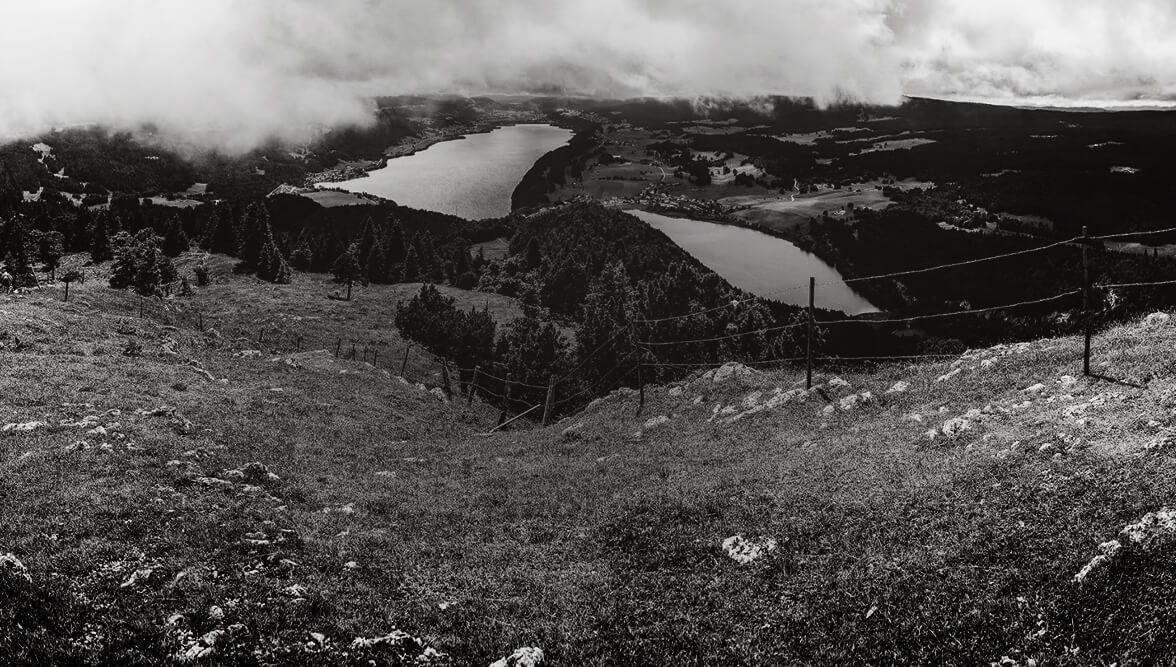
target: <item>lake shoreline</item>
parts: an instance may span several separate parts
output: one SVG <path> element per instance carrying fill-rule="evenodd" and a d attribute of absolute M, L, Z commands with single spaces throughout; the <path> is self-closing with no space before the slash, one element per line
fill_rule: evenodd
<path fill-rule="evenodd" d="M 814 253 L 809 252 L 787 239 L 769 236 L 770 243 L 755 234 L 764 234 L 761 230 L 744 226 L 632 208 L 621 209 L 664 234 L 678 246 L 736 287 L 764 299 L 804 307 L 807 303 L 807 294 L 802 293 L 809 277 L 814 275 L 825 287 L 826 302 L 821 307 L 854 315 L 877 312 L 878 308 L 863 295 L 849 287 L 839 270 Z M 719 231 L 728 227 L 735 228 L 728 232 Z M 784 283 L 788 279 L 795 279 L 794 283 Z"/>
<path fill-rule="evenodd" d="M 362 192 L 398 202 L 402 205 L 445 213 L 471 220 L 505 216 L 510 213 L 512 190 L 536 161 L 570 139 L 572 131 L 551 123 L 522 120 L 497 120 L 458 127 L 400 145 L 375 164 L 355 165 L 367 167 L 362 175 L 353 172 L 354 178 L 334 181 L 333 185 L 347 191 Z"/>

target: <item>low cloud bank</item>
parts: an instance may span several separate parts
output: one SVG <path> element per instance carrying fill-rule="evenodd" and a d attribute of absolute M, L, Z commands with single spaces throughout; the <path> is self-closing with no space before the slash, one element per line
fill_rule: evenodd
<path fill-rule="evenodd" d="M 1176 5 L 1161 0 L 1039 0 L 1032 2 L 1005 0 L 779 0 L 768 3 L 751 0 L 528 0 L 399 2 L 367 0 L 253 2 L 246 0 L 124 0 L 98 3 L 81 0 L 31 1 L 5 7 L 0 39 L 0 138 L 26 135 L 67 124 L 93 122 L 128 128 L 148 122 L 189 141 L 243 149 L 269 137 L 300 139 L 316 127 L 368 122 L 372 95 L 434 92 L 577 94 L 604 96 L 752 96 L 776 94 L 813 96 L 822 104 L 844 99 L 884 104 L 898 103 L 904 94 L 965 97 L 1012 101 L 1035 97 L 1062 100 L 1150 100 L 1176 97 Z"/>

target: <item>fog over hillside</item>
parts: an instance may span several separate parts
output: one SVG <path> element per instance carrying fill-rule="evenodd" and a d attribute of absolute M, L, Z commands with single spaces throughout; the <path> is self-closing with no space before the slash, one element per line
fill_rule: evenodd
<path fill-rule="evenodd" d="M 693 0 L 496 1 L 436 0 L 426 3 L 374 0 L 251 2 L 236 0 L 126 0 L 116 3 L 65 1 L 4 6 L 0 31 L 0 137 L 30 134 L 62 123 L 99 122 L 123 126 L 150 122 L 172 132 L 215 129 L 218 144 L 244 148 L 270 135 L 298 138 L 309 125 L 364 122 L 372 94 L 526 92 L 621 96 L 746 96 L 772 94 L 813 96 L 823 103 L 844 99 L 885 104 L 899 101 L 902 95 L 965 96 L 1009 102 L 1032 98 L 1060 105 L 1168 99 L 1176 89 L 1176 43 L 1166 37 L 1176 28 L 1176 5 L 1162 0 L 1053 0 L 972 2 L 967 0 L 779 0 L 772 2 Z"/>

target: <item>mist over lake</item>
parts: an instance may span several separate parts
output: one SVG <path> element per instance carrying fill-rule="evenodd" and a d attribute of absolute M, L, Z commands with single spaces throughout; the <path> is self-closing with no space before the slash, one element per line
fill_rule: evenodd
<path fill-rule="evenodd" d="M 524 124 L 499 128 L 488 133 L 468 135 L 465 139 L 441 142 L 413 155 L 389 160 L 386 167 L 370 172 L 368 177 L 330 184 L 350 191 L 366 193 L 394 200 L 401 205 L 451 214 L 472 220 L 504 216 L 510 213 L 512 193 L 525 174 L 540 157 L 566 143 L 573 135 L 572 131 L 545 124 Z"/>

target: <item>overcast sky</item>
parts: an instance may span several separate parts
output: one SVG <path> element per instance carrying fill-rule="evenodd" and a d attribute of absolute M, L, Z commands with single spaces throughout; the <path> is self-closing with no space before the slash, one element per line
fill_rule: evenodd
<path fill-rule="evenodd" d="M 150 121 L 168 129 L 213 128 L 245 145 L 272 132 L 296 137 L 307 124 L 357 122 L 367 117 L 369 95 L 405 93 L 563 92 L 596 95 L 807 95 L 824 102 L 843 98 L 894 104 L 905 94 L 976 99 L 1097 102 L 1168 100 L 1176 95 L 1176 0 L 379 0 L 0 0 L 0 136 L 25 134 L 54 125 L 90 121 L 126 125 Z"/>

